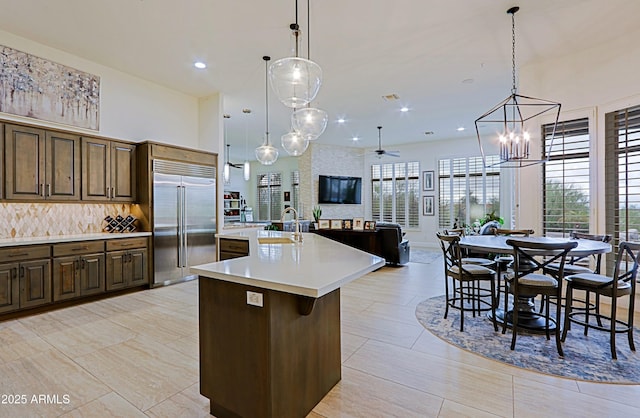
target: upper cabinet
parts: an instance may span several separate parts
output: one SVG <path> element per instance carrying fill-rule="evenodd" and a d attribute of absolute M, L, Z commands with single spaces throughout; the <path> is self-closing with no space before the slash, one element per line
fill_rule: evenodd
<path fill-rule="evenodd" d="M 136 197 L 136 188 L 135 173 L 136 168 L 135 145 L 121 142 L 87 137 L 82 137 L 82 200 L 132 202 Z"/>
<path fill-rule="evenodd" d="M 5 128 L 5 183 L 5 189 L 6 199 L 17 200 L 42 200 L 46 199 L 59 200 L 80 200 L 80 141 L 78 136 L 35 128 L 7 124 Z"/>

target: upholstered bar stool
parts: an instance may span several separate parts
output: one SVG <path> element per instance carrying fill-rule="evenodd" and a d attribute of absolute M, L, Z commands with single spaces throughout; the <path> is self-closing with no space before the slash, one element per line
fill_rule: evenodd
<path fill-rule="evenodd" d="M 570 323 L 584 325 L 584 335 L 588 334 L 589 328 L 604 331 L 610 333 L 610 349 L 612 358 L 617 359 L 616 344 L 616 333 L 626 333 L 631 351 L 636 351 L 633 339 L 633 328 L 635 304 L 636 281 L 640 251 L 640 243 L 623 242 L 620 243 L 613 275 L 609 276 L 591 273 L 583 273 L 567 276 L 564 279 L 567 284 L 566 296 L 565 300 L 566 306 L 564 328 L 561 339 L 565 342 Z M 601 312 L 599 304 L 596 311 L 592 313 L 591 309 L 575 309 L 573 295 L 575 290 L 582 290 L 596 295 L 596 300 L 599 300 L 600 296 L 610 298 L 610 311 L 608 315 Z M 627 318 L 619 319 L 617 311 L 619 300 L 626 300 Z"/>
<path fill-rule="evenodd" d="M 462 264 L 474 264 L 479 265 L 490 268 L 495 268 L 495 261 L 488 258 L 478 257 L 469 257 L 464 248 L 463 251 Z M 461 237 L 465 237 L 465 230 L 462 228 L 456 228 L 454 229 L 444 230 L 444 234 L 449 235 L 456 235 Z"/>
<path fill-rule="evenodd" d="M 537 295 L 541 295 L 543 300 L 547 300 L 544 316 L 545 323 L 546 337 L 550 339 L 551 320 L 548 299 L 550 297 L 561 298 L 562 283 L 552 276 L 536 273 L 537 270 L 543 270 L 548 263 L 559 262 L 559 273 L 562 277 L 566 257 L 569 251 L 578 245 L 576 241 L 560 242 L 538 242 L 530 240 L 507 239 L 506 243 L 514 248 L 514 255 L 513 276 L 506 278 L 507 292 L 512 293 L 514 297 L 514 307 L 512 313 L 512 333 L 511 350 L 515 349 L 519 325 L 520 315 L 534 317 L 540 315 L 532 311 L 521 310 L 521 302 L 528 299 L 532 300 Z M 564 354 L 561 343 L 560 325 L 561 313 L 561 307 L 558 303 L 555 318 L 555 337 L 558 354 L 563 358 Z M 505 333 L 507 320 L 504 320 L 502 333 Z M 505 293 L 505 307 L 507 304 L 507 293 Z M 533 308 L 533 304 L 529 302 L 529 307 Z"/>
<path fill-rule="evenodd" d="M 444 256 L 445 292 L 446 304 L 444 318 L 447 318 L 450 307 L 460 310 L 460 331 L 464 331 L 464 317 L 466 311 L 470 311 L 474 317 L 484 311 L 491 310 L 491 317 L 493 322 L 494 330 L 498 331 L 495 312 L 497 301 L 495 291 L 495 270 L 476 264 L 463 264 L 461 255 L 460 236 L 456 235 L 448 235 L 437 233 Z M 483 287 L 481 283 L 488 283 L 489 289 Z M 450 278 L 452 287 L 450 292 L 449 286 Z"/>
<path fill-rule="evenodd" d="M 564 266 L 564 276 L 568 276 L 577 274 L 586 273 L 600 274 L 601 270 L 601 264 L 602 254 L 598 253 L 587 256 L 570 256 Z M 574 298 L 575 305 L 572 309 L 589 309 L 594 310 L 597 314 L 599 311 L 599 295 L 595 294 L 595 300 L 593 303 L 590 301 L 591 293 L 586 291 L 583 299 Z M 612 236 L 608 234 L 598 235 L 588 234 L 572 231 L 570 234 L 571 239 L 582 239 L 602 242 L 607 243 L 611 242 Z M 559 263 L 550 263 L 545 269 L 545 274 L 550 274 L 558 278 Z M 600 317 L 596 316 L 599 325 L 602 325 Z M 577 305 L 581 302 L 585 305 L 582 308 Z M 588 265 L 591 258 L 593 269 Z M 557 302 L 551 299 L 552 304 Z M 541 309 L 544 307 L 541 304 Z"/>

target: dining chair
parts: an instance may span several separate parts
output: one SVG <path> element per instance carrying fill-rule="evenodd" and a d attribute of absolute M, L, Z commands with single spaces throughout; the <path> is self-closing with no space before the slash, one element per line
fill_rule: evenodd
<path fill-rule="evenodd" d="M 506 275 L 505 279 L 507 288 L 505 294 L 505 308 L 508 302 L 508 293 L 512 293 L 514 300 L 514 307 L 512 313 L 512 333 L 511 350 L 515 349 L 518 330 L 519 315 L 526 313 L 519 310 L 519 300 L 526 298 L 534 299 L 539 294 L 543 300 L 547 300 L 544 316 L 546 338 L 550 340 L 550 325 L 551 319 L 548 298 L 553 297 L 560 298 L 562 291 L 562 282 L 553 276 L 536 273 L 537 270 L 543 270 L 549 263 L 558 262 L 560 278 L 562 275 L 566 258 L 569 251 L 578 245 L 576 241 L 558 242 L 541 242 L 526 240 L 509 239 L 505 242 L 514 248 L 513 275 Z M 555 337 L 558 354 L 563 358 L 564 354 L 561 343 L 560 325 L 561 313 L 561 307 L 559 304 L 556 308 L 555 323 Z M 505 319 L 502 332 L 505 333 L 507 323 Z M 533 312 L 527 312 L 528 315 L 540 315 Z"/>
<path fill-rule="evenodd" d="M 602 253 L 581 256 L 573 256 L 569 255 L 564 267 L 564 276 L 568 276 L 583 273 L 589 273 L 600 274 L 601 268 Z M 606 234 L 602 234 L 598 235 L 582 233 L 573 230 L 570 234 L 570 239 L 581 239 L 608 243 L 612 240 L 612 235 Z M 590 292 L 586 291 L 583 299 L 574 299 L 575 302 L 580 302 L 585 305 L 581 308 L 574 306 L 573 309 L 589 309 L 594 310 L 597 314 L 599 311 L 599 295 L 596 294 L 594 303 L 590 303 Z M 545 269 L 545 274 L 550 274 L 557 278 L 559 265 L 556 263 L 551 263 Z M 598 316 L 597 320 L 600 326 L 602 321 Z M 591 260 L 593 268 L 589 266 Z M 551 301 L 553 304 L 557 301 Z"/>
<path fill-rule="evenodd" d="M 614 271 L 612 276 L 590 273 L 580 273 L 563 277 L 567 287 L 565 300 L 566 308 L 563 334 L 561 340 L 565 342 L 570 323 L 584 325 L 584 335 L 588 335 L 589 328 L 609 332 L 611 357 L 617 360 L 616 343 L 616 333 L 626 333 L 631 351 L 635 351 L 633 336 L 633 329 L 635 302 L 636 279 L 640 254 L 640 242 L 621 242 L 616 259 Z M 581 290 L 594 293 L 597 299 L 601 296 L 610 298 L 611 302 L 608 315 L 598 310 L 592 313 L 590 309 L 574 309 L 573 290 Z M 627 316 L 625 320 L 618 318 L 618 300 L 624 297 L 627 302 Z M 591 318 L 599 320 L 594 323 Z"/>
<path fill-rule="evenodd" d="M 471 311 L 473 318 L 477 314 L 490 310 L 495 332 L 498 331 L 495 312 L 497 301 L 495 290 L 495 270 L 476 264 L 463 264 L 462 259 L 462 250 L 459 244 L 461 236 L 436 233 L 440 243 L 444 258 L 445 286 L 445 300 L 446 304 L 444 318 L 447 318 L 450 307 L 460 310 L 460 331 L 464 331 L 464 321 L 465 311 Z M 489 283 L 490 288 L 483 287 L 481 283 Z M 449 284 L 451 278 L 452 289 L 450 293 Z"/>
<path fill-rule="evenodd" d="M 506 285 L 501 279 L 502 275 L 510 268 L 512 268 L 513 259 L 513 255 L 507 254 L 499 254 L 495 256 L 497 278 L 498 282 L 497 287 L 497 294 L 499 299 L 500 293 L 505 291 Z M 495 236 L 524 237 L 528 237 L 534 234 L 534 230 L 530 229 L 503 229 L 499 228 L 495 230 Z"/>
<path fill-rule="evenodd" d="M 462 249 L 462 264 L 475 264 L 490 268 L 494 268 L 497 263 L 493 260 L 488 258 L 482 257 L 470 257 L 467 249 Z M 454 228 L 442 231 L 447 235 L 457 235 L 461 237 L 465 237 L 466 233 L 464 228 Z"/>

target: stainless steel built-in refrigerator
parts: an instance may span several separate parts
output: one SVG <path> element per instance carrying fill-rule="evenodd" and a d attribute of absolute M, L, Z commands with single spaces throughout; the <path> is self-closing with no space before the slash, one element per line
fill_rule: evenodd
<path fill-rule="evenodd" d="M 153 160 L 153 222 L 154 258 L 154 286 L 166 285 L 193 278 L 189 271 L 190 266 L 212 262 L 216 259 L 215 239 L 216 221 L 216 168 L 212 167 L 159 160 Z"/>

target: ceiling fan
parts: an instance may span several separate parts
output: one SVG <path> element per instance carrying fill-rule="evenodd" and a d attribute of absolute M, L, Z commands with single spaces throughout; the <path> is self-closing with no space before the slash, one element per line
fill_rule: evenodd
<path fill-rule="evenodd" d="M 232 163 L 229 159 L 229 150 L 230 144 L 227 144 L 227 158 L 226 165 L 227 163 L 230 167 L 237 168 L 244 168 L 244 164 L 242 163 Z"/>
<path fill-rule="evenodd" d="M 381 132 L 382 126 L 377 126 L 378 132 L 378 149 L 373 151 L 378 155 L 378 158 L 380 158 L 384 155 L 386 155 L 394 157 L 399 157 L 399 151 L 387 151 L 383 149 L 382 150 L 381 141 Z"/>

